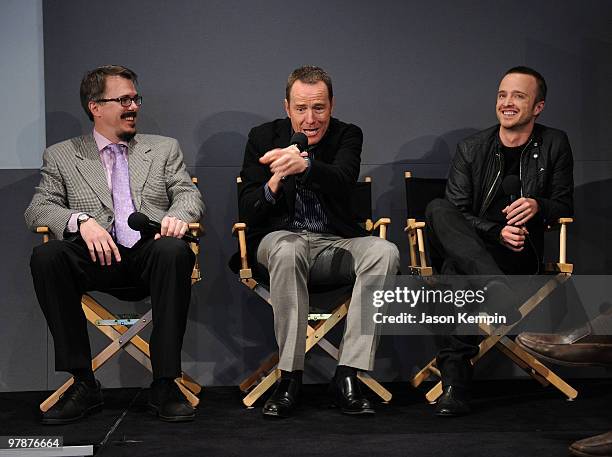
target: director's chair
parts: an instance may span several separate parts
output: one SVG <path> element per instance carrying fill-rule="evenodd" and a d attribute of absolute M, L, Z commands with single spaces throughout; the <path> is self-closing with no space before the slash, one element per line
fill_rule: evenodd
<path fill-rule="evenodd" d="M 553 276 L 518 308 L 522 319 L 511 325 L 505 325 L 495 329 L 485 324 L 480 324 L 480 328 L 486 336 L 479 346 L 479 353 L 471 360 L 472 366 L 494 347 L 497 349 L 544 386 L 552 384 L 570 400 L 576 398 L 578 392 L 542 363 L 517 345 L 507 334 L 526 317 L 547 297 L 559 286 L 570 278 L 573 270 L 573 264 L 567 263 L 566 254 L 567 226 L 574 220 L 570 218 L 560 218 L 555 226 L 559 228 L 559 261 L 545 264 L 544 272 Z M 410 255 L 410 271 L 412 275 L 429 276 L 433 274 L 432 267 L 428 263 L 425 240 L 425 208 L 432 199 L 445 197 L 446 179 L 416 178 L 407 170 L 405 177 L 407 212 L 407 224 L 405 230 L 408 236 Z M 440 372 L 436 366 L 436 359 L 434 358 L 412 378 L 411 383 L 415 388 L 431 376 L 441 378 Z M 434 403 L 442 393 L 442 384 L 440 380 L 426 395 L 427 401 Z"/>
<path fill-rule="evenodd" d="M 153 321 L 152 309 L 150 309 L 141 317 L 130 315 L 113 314 L 89 294 L 84 294 L 81 299 L 82 308 L 87 319 L 92 325 L 103 333 L 111 340 L 110 344 L 92 359 L 92 368 L 94 372 L 106 363 L 110 358 L 123 349 L 148 370 L 152 372 L 150 356 L 149 343 L 138 334 Z M 199 403 L 198 395 L 201 391 L 201 386 L 187 374 L 182 372 L 181 377 L 175 380 L 180 390 L 192 406 L 196 407 Z M 70 377 L 67 381 L 40 404 L 40 411 L 45 412 L 51 408 L 74 382 L 74 377 Z M 118 298 L 124 301 L 139 301 L 147 297 L 136 288 L 124 288 L 108 291 Z M 191 277 L 192 285 L 199 281 L 201 277 L 199 258 L 200 247 L 198 243 L 188 243 L 195 255 L 195 262 Z M 189 231 L 192 236 L 197 237 L 202 233 L 202 227 L 200 223 L 189 223 Z M 50 238 L 50 231 L 48 227 L 38 227 L 35 231 L 43 236 L 43 242 L 48 242 Z M 192 182 L 197 185 L 197 178 L 192 178 Z"/>
<path fill-rule="evenodd" d="M 347 298 L 343 298 L 342 303 L 330 312 L 317 312 L 311 308 L 308 318 L 309 322 L 307 329 L 306 348 L 304 352 L 308 353 L 313 347 L 318 346 L 337 361 L 339 357 L 339 350 L 326 337 L 327 333 L 335 327 L 347 315 L 350 302 L 350 289 Z M 351 205 L 356 220 L 372 235 L 377 229 L 381 238 L 386 239 L 387 226 L 391 223 L 389 218 L 381 218 L 374 223 L 372 219 L 371 188 L 371 177 L 366 177 L 363 182 L 358 182 L 352 194 L 351 201 L 346 203 Z M 279 359 L 278 352 L 270 356 L 248 377 L 239 386 L 241 391 L 247 394 L 243 400 L 244 406 L 251 407 L 280 377 L 280 371 L 277 367 Z M 247 259 L 246 224 L 242 222 L 233 224 L 232 232 L 238 239 L 240 259 L 239 274 L 239 281 L 269 303 L 270 299 L 269 286 L 266 282 L 265 274 L 258 272 L 256 267 L 252 268 Z M 358 378 L 385 402 L 391 401 L 392 394 L 366 372 L 358 372 Z M 328 292 L 314 287 L 309 287 L 309 293 Z M 241 178 L 237 178 L 238 195 L 242 184 Z"/>

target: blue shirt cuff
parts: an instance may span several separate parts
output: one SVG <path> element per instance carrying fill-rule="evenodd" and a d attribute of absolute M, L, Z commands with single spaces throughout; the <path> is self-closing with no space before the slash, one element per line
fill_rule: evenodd
<path fill-rule="evenodd" d="M 272 204 L 276 204 L 276 201 L 277 195 L 274 194 L 269 187 L 268 183 L 267 182 L 264 186 L 264 191 L 265 197 L 268 202 Z"/>

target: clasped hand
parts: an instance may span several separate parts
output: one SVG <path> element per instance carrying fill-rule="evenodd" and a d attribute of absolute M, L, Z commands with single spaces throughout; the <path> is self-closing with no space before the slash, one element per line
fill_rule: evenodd
<path fill-rule="evenodd" d="M 108 231 L 98 224 L 95 219 L 91 218 L 80 225 L 79 232 L 89 251 L 92 262 L 98 262 L 98 259 L 101 266 L 111 265 L 113 257 L 117 262 L 121 262 L 121 256 L 116 244 Z M 164 236 L 182 238 L 189 228 L 187 223 L 175 217 L 166 216 L 162 219 L 160 233 L 155 234 L 156 240 Z"/>
<path fill-rule="evenodd" d="M 502 230 L 500 234 L 500 242 L 505 246 L 513 251 L 518 252 L 523 251 L 526 237 L 529 233 L 525 226 L 526 223 L 535 216 L 539 210 L 539 205 L 535 199 L 522 197 L 505 207 L 502 211 L 506 216 L 506 225 Z"/>

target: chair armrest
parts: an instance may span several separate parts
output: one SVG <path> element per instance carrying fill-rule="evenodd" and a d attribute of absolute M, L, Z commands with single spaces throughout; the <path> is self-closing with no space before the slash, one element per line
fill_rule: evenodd
<path fill-rule="evenodd" d="M 408 232 L 412 230 L 425 228 L 426 224 L 425 222 L 409 222 L 405 228 L 404 227 L 404 232 Z"/>
<path fill-rule="evenodd" d="M 431 276 L 433 273 L 432 267 L 427 266 L 426 246 L 424 240 L 424 236 L 423 232 L 426 227 L 426 223 L 409 218 L 404 231 L 408 235 L 410 259 L 410 273 L 413 274 L 423 276 Z"/>
<path fill-rule="evenodd" d="M 240 273 L 240 279 L 244 280 L 252 278 L 252 272 L 248 265 L 247 253 L 246 236 L 246 231 L 247 227 L 245 223 L 237 222 L 232 227 L 232 234 L 238 237 L 240 260 L 241 264 Z"/>
<path fill-rule="evenodd" d="M 203 232 L 203 226 L 201 223 L 197 222 L 198 223 L 189 223 L 188 225 L 188 229 L 192 235 L 196 236 L 200 236 Z"/>
<path fill-rule="evenodd" d="M 35 233 L 40 234 L 43 236 L 43 243 L 45 243 L 49 241 L 51 233 L 49 227 L 45 226 L 39 226 L 35 228 Z"/>
<path fill-rule="evenodd" d="M 380 218 L 373 224 L 372 228 L 372 232 L 376 231 L 378 228 L 379 232 L 379 237 L 383 239 L 386 239 L 387 235 L 387 228 L 390 224 L 392 219 L 388 218 Z"/>
<path fill-rule="evenodd" d="M 545 268 L 547 272 L 573 273 L 573 266 L 571 263 L 567 263 L 567 226 L 571 223 L 573 223 L 573 218 L 560 218 L 556 221 L 558 225 L 553 227 L 547 227 L 550 229 L 555 229 L 560 226 L 559 239 L 559 259 L 557 263 L 546 263 Z"/>

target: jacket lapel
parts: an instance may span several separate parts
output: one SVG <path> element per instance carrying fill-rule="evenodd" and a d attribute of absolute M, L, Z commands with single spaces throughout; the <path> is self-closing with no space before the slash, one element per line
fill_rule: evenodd
<path fill-rule="evenodd" d="M 77 146 L 75 154 L 77 159 L 76 163 L 76 167 L 83 177 L 85 181 L 91 188 L 105 206 L 113 210 L 113 205 L 112 198 L 106 178 L 106 173 L 102 164 L 97 146 L 92 134 L 81 137 L 83 141 Z"/>
<path fill-rule="evenodd" d="M 140 142 L 135 138 L 130 141 L 128 148 L 128 158 L 130 181 L 130 185 L 131 193 L 135 208 L 137 211 L 141 209 L 142 191 L 148 175 L 150 166 L 150 161 L 147 154 L 151 149 L 149 146 Z"/>

